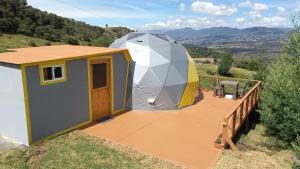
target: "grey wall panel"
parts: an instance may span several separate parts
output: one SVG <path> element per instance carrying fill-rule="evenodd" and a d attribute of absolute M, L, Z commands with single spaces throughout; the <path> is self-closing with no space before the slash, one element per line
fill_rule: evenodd
<path fill-rule="evenodd" d="M 114 110 L 116 111 L 122 109 L 124 106 L 124 97 L 126 97 L 125 94 L 126 83 L 127 69 L 127 63 L 128 63 L 123 53 L 113 54 L 113 63 L 114 71 L 113 69 L 114 87 Z"/>
<path fill-rule="evenodd" d="M 19 65 L 11 64 L 4 63 L 0 62 L 0 78 L 1 76 L 0 85 L 0 135 L 7 137 L 12 140 L 20 143 L 25 145 L 29 145 L 27 128 L 26 117 L 26 113 L 24 95 L 23 85 L 22 78 L 22 72 Z"/>
<path fill-rule="evenodd" d="M 67 82 L 53 84 L 42 86 L 40 85 L 39 72 L 39 66 L 31 66 L 26 68 L 28 88 L 29 105 L 31 121 L 32 131 L 32 137 L 33 141 L 50 135 L 69 128 L 89 120 L 89 104 L 88 87 L 87 59 L 79 59 L 66 62 Z"/>

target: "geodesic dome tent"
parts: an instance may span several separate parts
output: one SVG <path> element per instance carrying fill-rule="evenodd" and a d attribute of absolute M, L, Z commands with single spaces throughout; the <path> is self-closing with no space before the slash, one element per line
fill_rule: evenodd
<path fill-rule="evenodd" d="M 154 110 L 161 109 L 176 109 L 194 104 L 195 99 L 198 95 L 198 83 L 199 81 L 195 64 L 194 62 L 183 46 L 164 34 L 156 33 L 145 33 L 133 32 L 119 39 L 115 40 L 113 44 L 109 47 L 118 48 L 128 48 L 131 55 L 134 62 L 135 62 L 133 76 L 132 93 L 128 93 L 132 104 L 130 106 L 134 109 Z"/>

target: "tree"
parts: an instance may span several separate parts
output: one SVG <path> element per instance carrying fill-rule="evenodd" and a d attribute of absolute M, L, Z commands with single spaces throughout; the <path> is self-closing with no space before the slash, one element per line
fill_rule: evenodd
<path fill-rule="evenodd" d="M 290 144 L 296 141 L 297 137 L 299 138 L 300 134 L 300 98 L 299 100 L 300 92 L 300 55 L 299 51 L 300 41 L 300 35 L 299 26 L 296 26 L 294 32 L 289 36 L 289 40 L 285 45 L 283 54 L 279 59 L 268 68 L 263 78 L 264 83 L 262 92 L 261 93 L 261 101 L 259 107 L 261 115 L 262 120 L 266 125 L 268 129 L 269 133 L 275 136 L 279 139 L 286 142 L 286 143 Z"/>
<path fill-rule="evenodd" d="M 221 58 L 218 68 L 218 74 L 221 75 L 228 75 L 233 62 L 233 59 L 231 54 L 227 52 L 226 53 L 225 52 Z"/>

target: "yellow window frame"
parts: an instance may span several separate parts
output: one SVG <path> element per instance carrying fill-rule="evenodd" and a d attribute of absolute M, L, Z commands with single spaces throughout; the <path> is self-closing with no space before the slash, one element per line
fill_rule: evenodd
<path fill-rule="evenodd" d="M 67 73 L 66 62 L 64 61 L 54 61 L 50 62 L 40 63 L 39 66 L 40 82 L 41 86 L 54 84 L 59 83 L 61 83 L 67 81 L 67 75 L 66 71 Z M 62 78 L 58 79 L 51 80 L 47 81 L 44 81 L 43 70 L 43 68 L 48 67 L 54 67 L 56 66 L 62 66 L 63 68 L 62 72 L 63 76 Z"/>

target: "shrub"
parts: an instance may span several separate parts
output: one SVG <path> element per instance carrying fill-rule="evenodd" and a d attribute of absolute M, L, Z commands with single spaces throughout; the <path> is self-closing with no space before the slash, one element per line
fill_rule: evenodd
<path fill-rule="evenodd" d="M 29 41 L 28 44 L 29 46 L 33 47 L 37 47 L 36 43 L 33 41 Z"/>
<path fill-rule="evenodd" d="M 46 46 L 51 46 L 51 42 L 48 41 L 43 44 Z"/>
<path fill-rule="evenodd" d="M 260 106 L 261 118 L 268 128 L 269 133 L 286 142 L 290 144 L 293 142 L 296 142 L 297 138 L 300 134 L 300 98 L 299 100 L 300 93 L 300 53 L 298 49 L 300 45 L 300 34 L 299 27 L 296 27 L 295 31 L 290 35 L 289 40 L 286 44 L 284 48 L 284 52 L 277 62 L 273 63 L 267 70 L 263 78 L 264 83 L 263 88 L 261 95 L 261 101 Z M 299 146 L 299 143 L 294 145 Z"/>
<path fill-rule="evenodd" d="M 233 59 L 231 54 L 229 53 L 225 53 L 222 57 L 219 64 L 218 69 L 219 76 L 220 75 L 228 75 L 233 62 Z"/>
<path fill-rule="evenodd" d="M 69 44 L 74 45 L 79 45 L 80 44 L 78 40 L 72 37 L 67 38 L 67 41 L 65 41 Z"/>
<path fill-rule="evenodd" d="M 294 143 L 292 143 L 292 145 L 293 149 L 296 154 L 296 156 L 298 159 L 299 161 L 300 159 L 300 137 L 299 135 Z"/>

